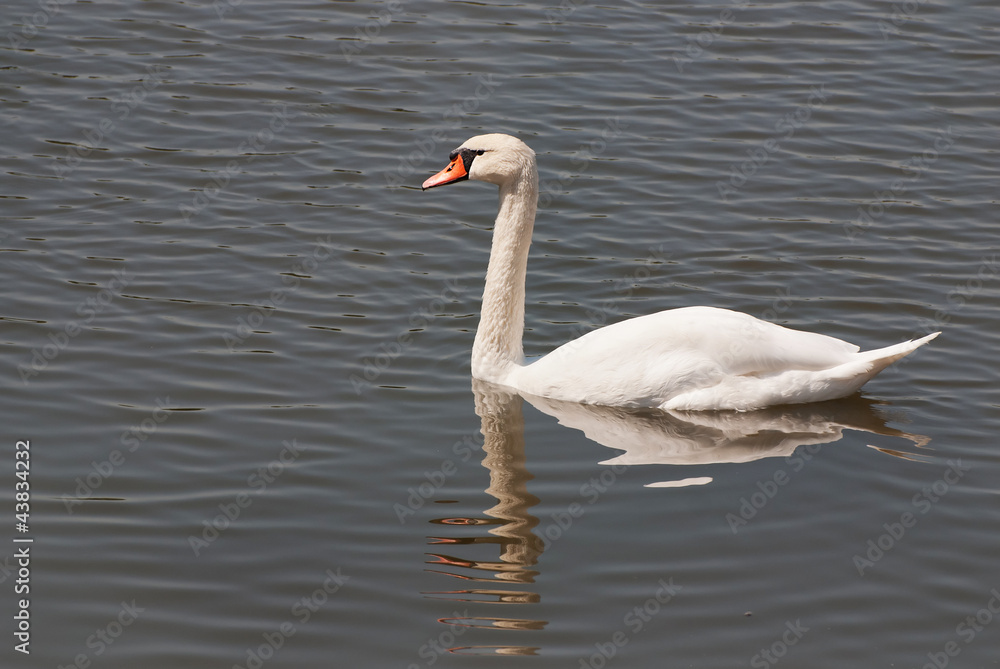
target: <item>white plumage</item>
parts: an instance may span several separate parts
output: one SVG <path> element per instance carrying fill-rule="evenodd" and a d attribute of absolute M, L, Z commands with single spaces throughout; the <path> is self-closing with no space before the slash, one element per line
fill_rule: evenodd
<path fill-rule="evenodd" d="M 537 204 L 538 182 L 534 152 L 521 141 L 508 135 L 491 134 L 471 138 L 452 154 L 451 164 L 423 184 L 425 189 L 469 178 L 499 185 L 500 201 L 483 298 L 482 314 L 473 349 L 472 376 L 543 397 L 590 404 L 682 410 L 750 410 L 775 405 L 822 401 L 848 396 L 887 366 L 936 337 L 937 333 L 877 350 L 860 352 L 857 346 L 832 337 L 789 329 L 742 313 L 711 307 L 684 307 L 624 321 L 593 331 L 525 366 L 522 350 L 526 264 Z"/>

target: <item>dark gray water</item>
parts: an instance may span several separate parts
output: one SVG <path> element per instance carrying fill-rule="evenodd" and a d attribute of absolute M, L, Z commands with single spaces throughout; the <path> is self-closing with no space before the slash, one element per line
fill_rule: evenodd
<path fill-rule="evenodd" d="M 4 666 L 123 667 L 848 667 L 997 666 L 1000 646 L 1000 456 L 996 356 L 1000 341 L 997 185 L 1000 180 L 1000 9 L 993 3 L 591 4 L 372 3 L 150 2 L 124 5 L 57 1 L 6 5 L 0 56 L 3 122 L 0 332 L 4 429 L 2 497 L 11 513 L 18 481 L 31 484 L 27 533 L 8 512 L 0 582 Z M 667 416 L 524 401 L 470 383 L 469 360 L 496 203 L 495 188 L 472 182 L 424 193 L 418 187 L 470 135 L 499 131 L 518 135 L 538 152 L 543 193 L 529 267 L 525 350 L 538 355 L 599 324 L 672 307 L 709 303 L 875 348 L 940 329 L 942 336 L 844 402 L 742 415 Z M 20 599 L 28 599 L 30 657 L 15 651 Z M 29 593 L 18 594 L 17 551 L 30 547 Z M 16 478 L 16 444 L 30 439 L 30 474 Z"/>

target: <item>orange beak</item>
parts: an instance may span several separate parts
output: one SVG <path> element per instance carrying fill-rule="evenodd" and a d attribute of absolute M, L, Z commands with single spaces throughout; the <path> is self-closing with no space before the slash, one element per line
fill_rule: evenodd
<path fill-rule="evenodd" d="M 466 179 L 468 179 L 468 174 L 466 170 L 463 158 L 460 153 L 442 170 L 433 176 L 424 181 L 422 185 L 423 190 L 447 184 Z"/>

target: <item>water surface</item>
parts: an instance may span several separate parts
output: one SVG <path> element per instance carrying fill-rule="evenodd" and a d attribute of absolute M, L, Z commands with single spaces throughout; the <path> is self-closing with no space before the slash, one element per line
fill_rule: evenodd
<path fill-rule="evenodd" d="M 996 666 L 1000 505 L 997 490 L 998 184 L 999 9 L 989 3 L 664 4 L 300 3 L 220 2 L 210 3 L 18 3 L 4 10 L 1 355 L 6 450 L 3 495 L 13 504 L 15 441 L 31 440 L 31 657 L 13 651 L 14 577 L 0 571 L 9 666 L 186 667 L 470 666 L 919 667 L 950 652 L 955 667 Z M 529 265 L 525 350 L 536 356 L 600 324 L 672 307 L 709 303 L 875 348 L 940 329 L 940 338 L 842 402 L 739 416 L 681 416 L 567 406 L 471 385 L 468 366 L 497 197 L 491 185 L 470 182 L 422 194 L 418 187 L 466 137 L 485 132 L 515 133 L 538 153 L 543 195 Z"/>

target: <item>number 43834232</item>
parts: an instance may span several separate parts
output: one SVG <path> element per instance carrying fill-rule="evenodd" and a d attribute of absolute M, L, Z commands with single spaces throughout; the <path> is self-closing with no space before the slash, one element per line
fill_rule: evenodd
<path fill-rule="evenodd" d="M 16 445 L 15 458 L 15 475 L 18 480 L 15 485 L 15 509 L 17 522 L 27 523 L 30 510 L 30 485 L 29 481 L 30 465 L 30 441 L 18 441 Z"/>

